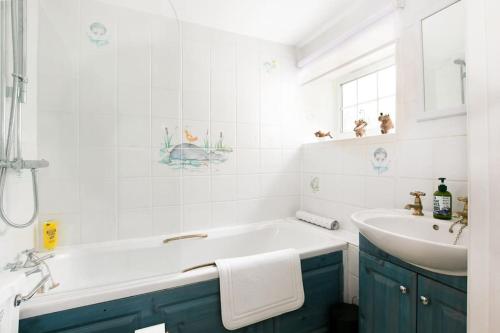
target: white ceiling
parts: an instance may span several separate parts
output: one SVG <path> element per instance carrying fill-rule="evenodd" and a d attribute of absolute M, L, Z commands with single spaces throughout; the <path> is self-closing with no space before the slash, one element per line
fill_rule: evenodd
<path fill-rule="evenodd" d="M 310 39 L 314 35 L 335 25 L 335 22 L 341 20 L 353 10 L 360 11 L 367 11 L 366 16 L 370 15 L 375 3 L 380 3 L 381 8 L 394 0 L 172 0 L 181 20 L 232 32 L 290 45 L 297 45 Z M 163 6 L 167 5 L 167 0 L 163 0 Z"/>

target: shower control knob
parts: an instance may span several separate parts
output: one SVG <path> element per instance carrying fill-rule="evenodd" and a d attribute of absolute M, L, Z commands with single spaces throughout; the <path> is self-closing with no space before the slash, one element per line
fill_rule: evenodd
<path fill-rule="evenodd" d="M 408 293 L 408 289 L 404 286 L 402 284 L 399 288 L 401 293 L 403 294 L 407 294 Z"/>

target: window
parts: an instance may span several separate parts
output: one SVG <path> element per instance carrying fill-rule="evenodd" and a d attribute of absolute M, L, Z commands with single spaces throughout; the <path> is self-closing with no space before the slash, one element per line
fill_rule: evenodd
<path fill-rule="evenodd" d="M 379 124 L 378 117 L 380 113 L 389 114 L 395 124 L 396 110 L 396 66 L 392 65 L 367 74 L 362 75 L 360 74 L 355 78 L 340 84 L 341 102 L 340 108 L 341 114 L 342 133 L 353 133 L 354 121 L 358 119 L 364 119 L 368 124 L 366 128 L 369 133 L 370 129 L 374 132 L 379 129 Z"/>

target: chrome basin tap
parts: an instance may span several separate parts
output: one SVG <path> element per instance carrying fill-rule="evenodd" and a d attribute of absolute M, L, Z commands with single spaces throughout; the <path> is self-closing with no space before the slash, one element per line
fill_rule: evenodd
<path fill-rule="evenodd" d="M 421 199 L 421 197 L 427 195 L 423 192 L 419 191 L 415 191 L 410 193 L 410 195 L 414 196 L 415 198 L 414 204 L 407 204 L 404 208 L 409 210 L 413 210 L 412 215 L 419 216 L 424 216 L 423 211 L 423 207 Z"/>

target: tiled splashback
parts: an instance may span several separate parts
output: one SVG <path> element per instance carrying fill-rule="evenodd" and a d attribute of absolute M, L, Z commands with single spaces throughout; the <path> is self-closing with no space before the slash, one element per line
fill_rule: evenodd
<path fill-rule="evenodd" d="M 292 48 L 189 24 L 182 23 L 182 49 L 179 48 L 178 27 L 174 20 L 107 4 L 93 0 L 41 0 L 40 6 L 38 154 L 51 162 L 50 168 L 40 172 L 41 221 L 52 218 L 61 220 L 61 244 L 76 244 L 139 237 L 238 224 L 289 216 L 299 207 L 300 189 L 300 166 L 298 125 L 299 115 L 296 105 L 296 72 Z"/>
<path fill-rule="evenodd" d="M 413 203 L 413 198 L 408 194 L 412 191 L 420 190 L 426 193 L 423 202 L 425 210 L 432 211 L 432 195 L 437 189 L 438 177 L 448 177 L 447 185 L 454 198 L 453 204 L 454 210 L 462 210 L 462 205 L 457 202 L 456 198 L 467 194 L 466 153 L 465 148 L 466 136 L 455 136 L 440 138 L 416 139 L 400 141 L 389 138 L 375 144 L 361 141 L 329 142 L 305 145 L 303 152 L 302 199 L 303 208 L 318 214 L 339 218 L 344 227 L 355 230 L 349 219 L 350 214 L 358 210 L 372 208 L 402 208 L 408 203 Z"/>

